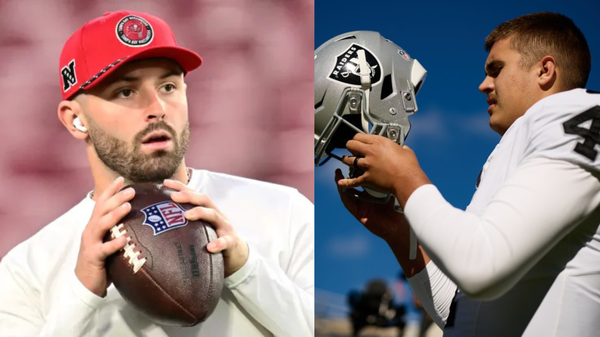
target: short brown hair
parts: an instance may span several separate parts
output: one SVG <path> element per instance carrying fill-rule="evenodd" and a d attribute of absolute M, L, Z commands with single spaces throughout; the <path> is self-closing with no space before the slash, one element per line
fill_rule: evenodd
<path fill-rule="evenodd" d="M 522 55 L 521 67 L 528 69 L 545 55 L 550 55 L 554 57 L 558 68 L 562 69 L 560 83 L 564 90 L 569 90 L 575 88 L 582 88 L 586 85 L 591 67 L 591 57 L 587 42 L 583 34 L 570 18 L 557 13 L 545 12 L 539 12 L 518 17 L 497 26 L 487 37 L 485 43 L 485 49 L 488 53 L 497 41 L 510 38 L 510 47 Z"/>

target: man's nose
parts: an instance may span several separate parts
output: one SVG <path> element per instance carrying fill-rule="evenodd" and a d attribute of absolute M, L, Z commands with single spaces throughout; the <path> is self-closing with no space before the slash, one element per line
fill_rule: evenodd
<path fill-rule="evenodd" d="M 487 94 L 493 91 L 494 89 L 494 85 L 493 80 L 490 76 L 486 76 L 482 82 L 479 86 L 479 91 L 482 93 Z"/>
<path fill-rule="evenodd" d="M 161 120 L 165 118 L 166 112 L 165 102 L 159 97 L 158 93 L 154 92 L 150 92 L 152 93 L 148 93 L 148 100 L 147 104 L 146 121 Z"/>

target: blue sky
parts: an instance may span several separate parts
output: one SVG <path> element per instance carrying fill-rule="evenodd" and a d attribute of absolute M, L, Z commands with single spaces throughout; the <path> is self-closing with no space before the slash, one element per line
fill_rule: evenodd
<path fill-rule="evenodd" d="M 416 153 L 422 168 L 450 203 L 462 210 L 467 206 L 475 189 L 475 182 L 482 165 L 500 137 L 489 128 L 486 97 L 477 90 L 484 76 L 483 66 L 487 55 L 482 45 L 488 33 L 499 24 L 521 15 L 541 11 L 559 12 L 573 19 L 586 36 L 592 55 L 592 70 L 587 88 L 600 90 L 600 2 L 579 0 L 563 1 L 524 1 L 482 2 L 448 1 L 364 1 L 315 0 L 315 48 L 334 36 L 352 30 L 375 30 L 404 49 L 428 70 L 428 76 L 417 98 L 420 111 L 411 118 L 412 128 L 406 142 Z M 381 240 L 370 233 L 345 210 L 336 191 L 334 180 L 334 169 L 341 166 L 334 159 L 323 166 L 315 169 L 316 241 L 316 289 L 344 295 L 352 289 L 362 288 L 367 280 L 377 276 L 393 281 L 400 269 L 388 246 Z"/>

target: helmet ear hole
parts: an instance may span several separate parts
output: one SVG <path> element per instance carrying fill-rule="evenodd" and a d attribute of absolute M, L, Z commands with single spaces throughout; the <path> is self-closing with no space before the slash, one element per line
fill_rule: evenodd
<path fill-rule="evenodd" d="M 384 80 L 382 84 L 381 94 L 380 99 L 383 100 L 392 95 L 394 91 L 391 77 L 390 73 L 384 77 Z"/>

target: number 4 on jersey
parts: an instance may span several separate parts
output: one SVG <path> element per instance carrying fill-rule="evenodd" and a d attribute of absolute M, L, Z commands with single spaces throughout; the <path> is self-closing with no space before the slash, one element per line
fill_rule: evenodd
<path fill-rule="evenodd" d="M 596 106 L 582 113 L 563 123 L 564 130 L 566 134 L 572 134 L 580 136 L 584 139 L 584 143 L 579 143 L 575 146 L 574 151 L 594 161 L 598 153 L 594 148 L 596 144 L 600 144 L 600 106 Z M 579 126 L 589 120 L 591 120 L 591 126 L 587 129 Z"/>

